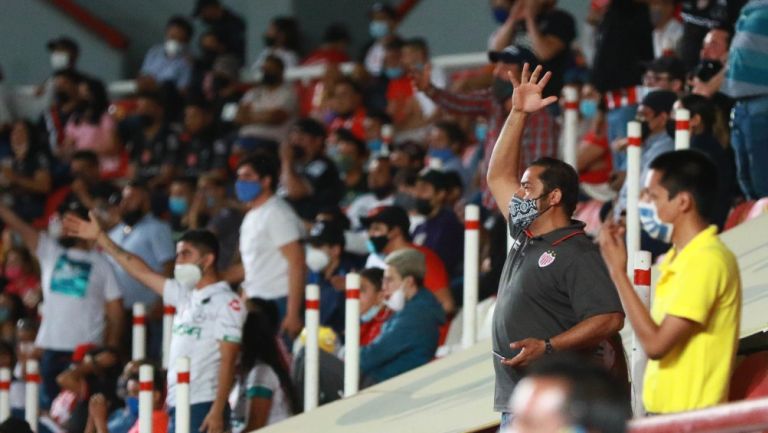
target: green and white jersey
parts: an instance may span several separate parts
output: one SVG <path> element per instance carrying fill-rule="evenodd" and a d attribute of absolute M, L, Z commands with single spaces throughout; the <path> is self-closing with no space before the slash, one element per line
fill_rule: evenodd
<path fill-rule="evenodd" d="M 165 284 L 163 294 L 164 304 L 176 306 L 176 314 L 173 322 L 167 382 L 168 390 L 166 401 L 169 407 L 175 407 L 177 372 L 175 366 L 176 359 L 186 356 L 190 358 L 190 394 L 191 404 L 215 401 L 221 357 L 219 347 L 221 341 L 240 343 L 246 313 L 245 308 L 239 297 L 230 288 L 226 282 L 220 282 L 198 289 L 188 289 L 173 279 L 168 279 Z"/>

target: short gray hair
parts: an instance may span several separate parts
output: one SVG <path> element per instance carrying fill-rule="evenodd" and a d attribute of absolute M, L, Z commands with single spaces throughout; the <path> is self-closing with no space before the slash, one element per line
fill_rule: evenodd
<path fill-rule="evenodd" d="M 422 281 L 426 272 L 425 256 L 418 250 L 411 248 L 407 248 L 393 252 L 386 257 L 385 262 L 386 264 L 395 268 L 402 278 L 409 276 L 414 277 L 418 282 Z"/>

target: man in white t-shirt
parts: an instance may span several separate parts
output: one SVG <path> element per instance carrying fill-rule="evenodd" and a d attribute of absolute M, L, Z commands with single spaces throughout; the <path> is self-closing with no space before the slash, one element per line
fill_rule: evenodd
<path fill-rule="evenodd" d="M 299 218 L 286 202 L 275 194 L 279 177 L 279 161 L 269 153 L 257 153 L 239 162 L 235 190 L 238 200 L 246 204 L 249 210 L 242 221 L 239 246 L 241 263 L 228 269 L 226 279 L 230 282 L 240 282 L 245 298 L 259 298 L 275 302 L 278 308 L 282 331 L 293 339 L 302 330 L 301 305 L 303 294 L 305 265 L 304 250 L 300 242 L 303 230 Z"/>
<path fill-rule="evenodd" d="M 39 261 L 41 270 L 41 284 L 45 302 L 41 305 L 42 321 L 35 343 L 37 347 L 43 350 L 40 366 L 43 389 L 43 406 L 47 407 L 50 402 L 60 391 L 55 378 L 70 365 L 73 351 L 77 346 L 87 343 L 115 348 L 119 345 L 123 314 L 121 295 L 111 266 L 103 255 L 93 250 L 89 242 L 70 237 L 66 230 L 62 233 L 59 226 L 51 224 L 48 233 L 41 233 L 20 218 L 5 206 L 0 205 L 0 218 L 12 230 L 19 234 L 27 248 L 35 254 Z M 59 210 L 60 215 L 86 215 L 87 211 L 83 205 L 75 201 L 67 201 Z"/>
<path fill-rule="evenodd" d="M 243 323 L 245 319 L 245 308 L 240 299 L 227 283 L 221 280 L 216 270 L 219 244 L 215 234 L 205 230 L 192 230 L 184 233 L 177 243 L 174 278 L 170 279 L 154 271 L 141 258 L 122 249 L 101 229 L 93 217 L 88 221 L 70 216 L 64 220 L 65 230 L 73 235 L 96 242 L 108 254 L 131 276 L 162 296 L 165 303 L 175 306 L 177 312 L 174 318 L 168 369 L 166 402 L 169 409 L 170 422 L 168 432 L 175 433 L 175 389 L 177 378 L 175 359 L 187 356 L 190 360 L 190 432 L 220 433 L 229 429 L 229 412 L 228 397 L 234 381 L 236 361 L 240 350 Z"/>

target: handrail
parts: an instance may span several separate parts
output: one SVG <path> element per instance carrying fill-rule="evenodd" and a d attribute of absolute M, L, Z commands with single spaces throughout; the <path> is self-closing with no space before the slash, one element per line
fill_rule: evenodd
<path fill-rule="evenodd" d="M 744 433 L 768 430 L 768 398 L 763 398 L 720 405 L 715 407 L 676 414 L 648 417 L 631 421 L 629 425 L 629 433 L 678 433 L 685 432 L 708 433 Z"/>
<path fill-rule="evenodd" d="M 47 0 L 54 6 L 87 29 L 101 38 L 109 45 L 114 48 L 120 50 L 125 50 L 129 44 L 129 39 L 122 33 L 110 25 L 106 22 L 72 0 Z"/>

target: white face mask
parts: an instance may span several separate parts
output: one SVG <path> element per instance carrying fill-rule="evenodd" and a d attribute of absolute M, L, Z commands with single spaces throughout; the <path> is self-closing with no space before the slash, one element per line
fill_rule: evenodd
<path fill-rule="evenodd" d="M 306 264 L 309 269 L 313 272 L 319 272 L 326 268 L 330 262 L 330 258 L 328 254 L 324 251 L 310 246 L 306 248 L 305 259 Z"/>
<path fill-rule="evenodd" d="M 673 224 L 661 221 L 658 215 L 658 210 L 653 202 L 639 202 L 638 205 L 639 219 L 643 230 L 652 238 L 667 243 L 671 243 L 673 228 Z"/>
<path fill-rule="evenodd" d="M 65 69 L 69 66 L 69 54 L 65 52 L 59 51 L 55 51 L 51 53 L 50 60 L 53 71 L 57 71 Z"/>
<path fill-rule="evenodd" d="M 406 300 L 404 286 L 401 286 L 385 300 L 385 304 L 392 310 L 396 312 L 400 311 L 404 308 Z"/>
<path fill-rule="evenodd" d="M 186 263 L 188 264 L 176 264 L 174 268 L 174 279 L 187 288 L 192 288 L 196 286 L 202 278 L 202 269 L 196 264 Z"/>
<path fill-rule="evenodd" d="M 183 44 L 173 39 L 169 39 L 165 41 L 164 46 L 165 53 L 170 57 L 175 57 L 181 52 L 183 48 Z"/>

